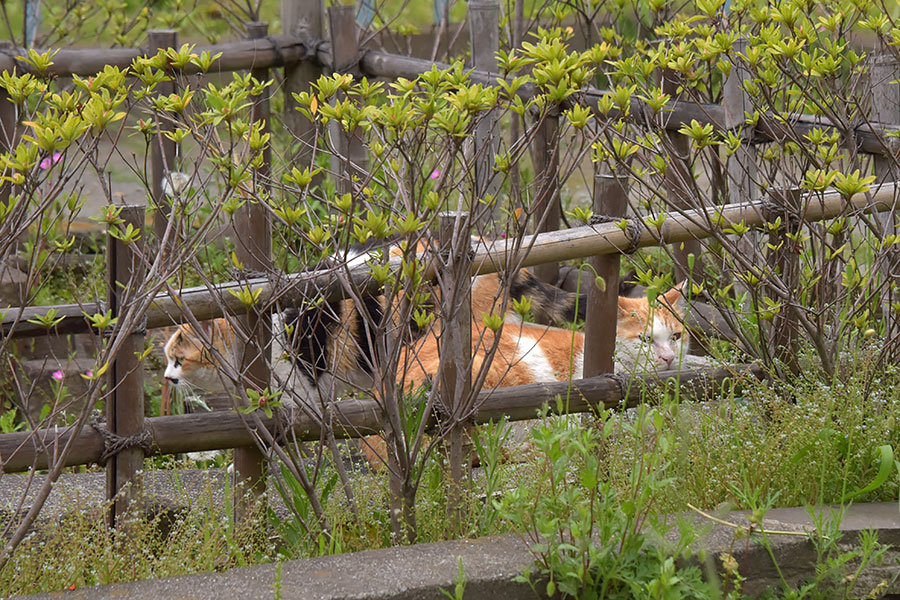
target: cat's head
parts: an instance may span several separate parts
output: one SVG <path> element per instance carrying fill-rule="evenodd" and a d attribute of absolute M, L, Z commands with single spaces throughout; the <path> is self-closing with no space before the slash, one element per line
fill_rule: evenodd
<path fill-rule="evenodd" d="M 211 349 L 215 349 L 221 357 L 230 357 L 233 353 L 234 336 L 230 325 L 226 319 L 220 318 L 203 324 L 200 332 L 188 324 L 180 325 L 165 344 L 164 350 L 167 361 L 164 378 L 177 388 L 195 388 L 206 393 L 216 394 L 227 392 L 222 376 L 217 372 L 213 359 L 214 353 Z"/>
<path fill-rule="evenodd" d="M 689 337 L 682 322 L 681 307 L 684 301 L 682 292 L 684 281 L 657 298 L 652 307 L 647 296 L 639 298 L 619 297 L 618 304 L 617 333 L 619 360 L 631 371 L 633 367 L 645 365 L 654 370 L 658 369 L 663 370 L 676 367 L 682 355 L 688 351 Z"/>

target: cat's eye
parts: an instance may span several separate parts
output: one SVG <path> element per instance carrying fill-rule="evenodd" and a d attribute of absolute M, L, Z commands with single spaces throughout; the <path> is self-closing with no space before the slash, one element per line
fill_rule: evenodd
<path fill-rule="evenodd" d="M 682 335 L 682 333 L 678 332 L 680 333 L 674 333 L 672 337 L 674 341 L 677 341 L 681 339 Z"/>
<path fill-rule="evenodd" d="M 183 359 L 181 358 L 176 357 L 173 361 L 176 368 L 179 367 L 181 367 L 183 363 Z"/>

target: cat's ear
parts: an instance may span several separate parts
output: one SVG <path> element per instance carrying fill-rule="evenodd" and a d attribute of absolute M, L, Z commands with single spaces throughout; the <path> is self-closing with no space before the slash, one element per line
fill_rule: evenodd
<path fill-rule="evenodd" d="M 669 290 L 662 296 L 663 304 L 670 307 L 679 307 L 684 305 L 686 301 L 684 293 L 689 282 L 685 279 L 677 284 Z"/>
<path fill-rule="evenodd" d="M 635 299 L 622 296 L 619 296 L 617 302 L 618 309 L 617 314 L 618 319 L 628 318 L 635 312 Z"/>

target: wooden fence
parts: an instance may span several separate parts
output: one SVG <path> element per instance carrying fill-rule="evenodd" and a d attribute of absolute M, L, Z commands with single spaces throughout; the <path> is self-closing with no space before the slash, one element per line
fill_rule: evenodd
<path fill-rule="evenodd" d="M 473 274 L 498 271 L 514 251 L 523 266 L 542 265 L 579 257 L 597 257 L 594 267 L 608 279 L 605 292 L 591 286 L 587 319 L 586 376 L 611 371 L 616 332 L 606 324 L 615 322 L 618 256 L 622 249 L 699 239 L 732 224 L 761 225 L 772 219 L 767 201 L 749 201 L 744 197 L 706 211 L 683 211 L 669 216 L 659 227 L 646 221 L 625 229 L 610 223 L 558 231 L 558 213 L 543 210 L 545 230 L 524 239 L 521 249 L 513 249 L 503 240 L 477 247 L 469 271 Z M 413 77 L 434 67 L 434 62 L 355 47 L 354 11 L 338 5 L 328 10 L 330 39 L 324 37 L 325 12 L 320 1 L 283 0 L 284 34 L 269 36 L 265 24 L 248 24 L 248 40 L 195 49 L 222 54 L 213 68 L 221 72 L 249 68 L 258 78 L 267 78 L 269 69 L 284 68 L 285 112 L 281 120 L 295 138 L 307 139 L 310 126 L 296 117 L 291 92 L 305 90 L 324 68 L 374 77 Z M 134 478 L 144 455 L 238 447 L 237 470 L 253 484 L 260 481 L 262 456 L 257 452 L 241 416 L 229 413 L 143 418 L 140 370 L 124 363 L 123 352 L 111 372 L 110 389 L 117 390 L 108 405 L 106 429 L 119 437 L 144 435 L 143 451 L 136 446 L 113 456 L 108 464 L 111 498 Z M 623 392 L 617 379 L 599 376 L 567 384 L 543 384 L 482 392 L 477 420 L 485 421 L 506 415 L 513 419 L 532 418 L 536 408 L 559 395 L 569 397 L 568 412 L 635 402 L 642 386 L 634 382 Z M 45 467 L 51 462 L 48 456 L 74 438 L 66 466 L 98 461 L 109 448 L 102 431 L 85 426 L 0 435 L 0 455 L 5 473 Z M 146 327 L 153 328 L 186 321 L 186 308 L 199 320 L 246 312 L 246 306 L 226 291 L 248 282 L 182 290 L 178 296 L 158 295 L 146 313 Z M 108 65 L 127 67 L 136 57 L 178 44 L 175 31 L 152 31 L 147 49 L 59 50 L 49 71 L 58 75 L 91 75 Z M 731 83 L 723 105 L 705 105 L 682 99 L 673 102 L 665 127 L 673 132 L 693 120 L 727 130 L 743 122 L 745 96 Z M 54 306 L 63 320 L 55 329 L 61 334 L 91 331 L 83 313 L 117 308 L 116 282 L 139 276 L 134 250 L 110 240 L 110 296 L 106 306 Z M 286 274 L 280 281 L 250 280 L 264 304 L 276 296 L 288 303 L 322 293 L 330 300 L 341 293 L 340 285 L 328 274 Z M 894 184 L 885 184 L 871 193 L 857 195 L 847 200 L 834 192 L 799 208 L 804 220 L 813 221 L 839 215 L 849 204 L 862 212 L 893 210 L 898 193 Z M 238 236 L 255 242 L 253 246 L 237 245 L 240 261 L 264 270 L 272 265 L 269 214 L 247 206 Z M 536 140 L 533 155 L 545 174 L 536 184 L 538 201 L 548 208 L 555 204 L 560 184 L 554 170 L 556 122 L 548 118 Z M 335 405 L 339 436 L 356 437 L 378 430 L 377 403 L 352 399 Z M 898 127 L 863 121 L 851 131 L 841 131 L 861 152 L 891 156 L 896 152 L 886 136 Z M 596 213 L 624 216 L 626 190 L 621 180 L 597 173 L 594 189 Z M 2 324 L 4 337 L 46 335 L 47 328 L 27 322 L 51 307 L 30 307 L 6 312 Z M 171 144 L 153 144 L 153 198 L 162 199 L 161 184 L 174 157 Z M 474 53 L 477 67 L 469 73 L 470 80 L 495 86 L 492 39 Z M 258 337 L 244 355 L 254 381 L 263 385 L 269 378 L 262 351 L 268 341 Z M 763 115 L 747 136 L 748 141 L 780 140 L 785 126 L 773 116 Z M 483 32 L 498 30 L 496 3 L 482 1 L 472 26 Z M 319 439 L 318 423 L 302 417 L 293 427 L 302 439 Z M 700 379 L 719 382 L 733 374 L 722 370 L 707 374 L 681 373 L 682 383 Z M 833 125 L 820 119 L 800 115 L 792 126 L 795 131 Z M 0 69 L 30 69 L 11 52 L 0 54 Z M 375 289 L 364 265 L 353 271 L 350 279 L 362 288 Z M 490 122 L 476 135 L 476 144 L 494 144 L 496 125 Z M 596 105 L 605 91 L 587 88 L 581 98 L 602 119 Z M 266 120 L 269 114 L 267 98 L 257 98 L 252 118 Z M 163 210 L 156 215 L 155 228 L 161 240 L 166 240 L 167 218 Z M 8 101 L 0 102 L 0 123 L 8 129 L 13 119 Z M 341 143 L 349 154 L 363 150 L 351 137 Z M 638 98 L 631 98 L 631 113 L 646 114 L 646 108 Z M 129 335 L 133 347 L 141 347 L 143 333 L 137 329 Z M 532 97 L 536 91 L 526 84 L 517 91 L 522 97 Z M 478 165 L 479 172 L 491 172 L 490 162 Z M 733 70 L 735 82 L 742 76 L 739 69 Z"/>

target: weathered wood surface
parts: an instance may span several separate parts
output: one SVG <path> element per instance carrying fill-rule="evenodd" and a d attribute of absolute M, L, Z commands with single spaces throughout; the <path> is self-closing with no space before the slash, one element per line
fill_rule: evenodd
<path fill-rule="evenodd" d="M 654 376 L 617 379 L 605 375 L 571 382 L 559 382 L 500 388 L 481 392 L 479 396 L 480 407 L 474 419 L 474 423 L 485 423 L 507 416 L 512 421 L 534 419 L 536 410 L 547 403 L 552 413 L 574 413 L 634 406 L 642 402 L 644 386 L 672 385 L 675 380 L 699 399 L 715 396 L 725 380 L 740 376 L 762 377 L 762 369 L 751 365 L 704 371 L 681 372 L 669 371 Z M 243 416 L 232 412 L 213 412 L 209 413 L 146 418 L 144 422 L 152 437 L 154 455 L 221 449 L 253 444 L 253 433 L 245 426 Z M 0 454 L 4 473 L 47 468 L 47 457 L 42 453 L 36 454 L 36 439 L 41 439 L 50 449 L 63 447 L 71 437 L 71 427 L 0 435 Z M 380 408 L 375 400 L 352 399 L 334 403 L 331 413 L 335 435 L 344 438 L 355 438 L 378 433 L 380 425 Z M 97 462 L 103 449 L 103 442 L 99 433 L 92 428 L 83 428 L 64 464 L 71 466 Z M 321 435 L 320 423 L 310 416 L 298 413 L 293 420 L 293 430 L 299 440 L 318 441 Z M 281 424 L 277 419 L 263 419 L 262 424 L 277 435 Z M 622 386 L 627 394 L 621 395 Z"/>
<path fill-rule="evenodd" d="M 605 282 L 605 289 L 601 290 L 590 275 L 581 282 L 586 288 L 585 327 L 584 360 L 583 375 L 589 377 L 614 371 L 614 359 L 616 336 L 616 327 L 610 327 L 610 323 L 616 323 L 618 318 L 618 297 L 620 262 L 620 254 L 597 255 L 588 259 L 588 264 L 594 273 Z M 612 218 L 624 218 L 627 210 L 627 179 L 598 171 L 599 165 L 595 165 L 593 209 L 595 215 L 602 215 Z"/>
<path fill-rule="evenodd" d="M 237 290 L 248 284 L 254 289 L 261 289 L 259 301 L 265 307 L 277 299 L 284 304 L 321 296 L 331 300 L 342 297 L 343 289 L 335 275 L 342 266 L 317 271 L 252 279 L 242 283 L 229 282 L 210 289 L 206 287 L 185 288 L 177 295 L 159 295 L 147 313 L 147 328 L 157 328 L 187 321 L 182 308 L 188 306 L 197 320 L 205 320 L 219 317 L 225 314 L 243 314 L 247 309 L 229 290 Z M 525 237 L 517 257 L 508 256 L 514 252 L 504 239 L 476 247 L 473 259 L 473 274 L 483 274 L 495 272 L 520 259 L 525 266 L 619 252 L 629 244 L 628 234 L 614 222 L 579 227 Z M 640 237 L 636 246 L 646 247 L 710 236 L 711 216 L 716 215 L 722 228 L 741 221 L 750 226 L 759 226 L 766 222 L 767 206 L 763 200 L 735 205 L 724 205 L 704 212 L 690 210 L 680 214 L 670 214 L 659 228 L 639 220 Z M 799 217 L 807 221 L 815 221 L 834 217 L 850 209 L 866 214 L 892 209 L 898 186 L 895 182 L 855 196 L 846 201 L 837 193 L 831 193 L 803 202 Z M 61 307 L 31 307 L 24 309 L 9 308 L 3 319 L 3 335 L 43 335 L 47 329 L 22 322 L 27 315 L 45 314 L 49 308 L 62 308 L 73 317 L 62 322 L 56 329 L 69 333 L 89 331 L 88 325 L 74 304 Z M 360 265 L 349 270 L 349 276 L 359 290 L 375 291 L 378 286 L 371 277 L 368 266 Z M 433 279 L 433 273 L 425 271 L 425 275 Z M 88 311 L 96 306 L 84 305 Z"/>
<path fill-rule="evenodd" d="M 323 70 L 313 61 L 309 60 L 290 62 L 286 60 L 283 73 L 284 106 L 282 116 L 282 124 L 296 142 L 296 150 L 290 161 L 301 168 L 312 165 L 316 140 L 316 126 L 298 111 L 294 94 L 311 91 L 310 84 L 321 76 Z M 305 46 L 304 52 L 317 41 L 325 37 L 324 16 L 325 12 L 323 0 L 282 0 L 281 5 L 282 28 L 285 34 L 298 37 Z"/>
<path fill-rule="evenodd" d="M 157 242 L 165 241 L 170 248 L 177 242 L 172 233 L 166 238 L 174 198 L 166 195 L 164 191 L 167 187 L 172 188 L 172 173 L 178 170 L 175 156 L 176 150 L 175 141 L 167 136 L 174 130 L 174 125 L 170 118 L 163 118 L 159 112 L 155 110 L 156 132 L 151 139 L 151 181 L 150 190 L 153 203 L 156 207 L 153 218 Z M 173 30 L 150 30 L 148 34 L 148 44 L 151 52 L 177 47 L 177 32 Z M 167 73 L 171 79 L 159 82 L 155 90 L 157 98 L 167 97 L 176 92 L 175 78 L 175 69 L 169 68 Z"/>
<path fill-rule="evenodd" d="M 561 213 L 560 198 L 559 160 L 560 154 L 559 145 L 560 141 L 559 130 L 560 115 L 542 110 L 535 125 L 536 130 L 532 144 L 532 154 L 535 175 L 534 180 L 535 193 L 532 218 L 534 234 L 559 231 Z M 554 286 L 559 278 L 559 265 L 555 262 L 546 262 L 536 266 L 534 270 L 535 277 Z"/>
<path fill-rule="evenodd" d="M 307 56 L 308 45 L 295 36 L 276 35 L 262 39 L 231 42 L 214 45 L 196 45 L 192 51 L 198 54 L 206 50 L 212 55 L 221 52 L 222 56 L 212 64 L 210 72 L 224 72 L 261 67 L 278 67 L 303 61 Z M 108 65 L 125 69 L 137 58 L 147 56 L 149 52 L 156 53 L 156 49 L 138 48 L 116 48 L 112 49 L 60 49 L 54 57 L 48 72 L 58 76 L 78 75 L 83 76 L 95 75 Z M 14 48 L 0 56 L 0 70 L 16 68 L 19 73 L 35 71 L 28 63 L 14 57 L 27 55 L 27 51 L 21 48 Z M 189 63 L 182 71 L 188 74 L 199 73 L 199 68 Z"/>
<path fill-rule="evenodd" d="M 123 345 L 107 374 L 109 392 L 106 396 L 106 418 L 109 430 L 118 436 L 125 438 L 139 435 L 143 431 L 144 409 L 143 369 L 138 356 L 144 349 L 145 335 L 144 331 L 136 331 L 127 336 Z M 113 316 L 117 318 L 124 314 L 128 304 L 135 301 L 131 290 L 139 287 L 132 282 L 144 280 L 147 266 L 140 260 L 146 246 L 142 239 L 127 244 L 107 234 L 108 260 L 108 299 Z M 107 474 L 106 498 L 111 501 L 108 514 L 110 524 L 115 524 L 118 518 L 125 515 L 131 505 L 141 494 L 139 473 L 143 467 L 144 455 L 141 447 L 133 446 L 124 449 L 110 458 L 106 464 Z M 145 206 L 126 205 L 119 214 L 126 224 L 138 229 L 143 227 Z"/>
<path fill-rule="evenodd" d="M 236 259 L 248 270 L 265 273 L 272 270 L 272 231 L 270 214 L 261 203 L 247 202 L 236 211 L 233 221 Z M 267 312 L 249 311 L 239 317 L 244 329 L 250 334 L 247 340 L 238 339 L 241 372 L 245 377 L 242 384 L 261 392 L 268 386 L 271 376 L 266 350 L 270 345 L 271 318 Z M 233 455 L 236 486 L 242 491 L 235 496 L 235 517 L 245 516 L 252 506 L 265 492 L 265 457 L 257 446 L 234 447 Z M 265 90 L 258 96 L 253 97 L 252 120 L 254 124 L 262 122 L 264 133 L 269 133 L 269 100 L 270 90 Z M 254 174 L 253 186 L 257 194 L 263 193 L 271 168 L 271 149 L 267 146 L 263 152 L 263 167 Z M 255 22 L 245 24 L 249 39 L 264 39 L 268 33 L 268 24 Z M 271 77 L 266 67 L 254 67 L 250 73 L 257 81 L 266 81 Z M 244 497 L 245 490 L 250 492 L 250 497 Z"/>

